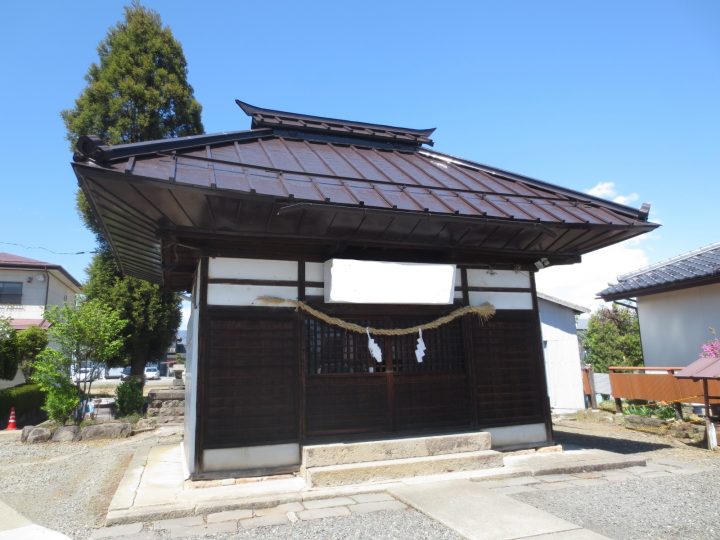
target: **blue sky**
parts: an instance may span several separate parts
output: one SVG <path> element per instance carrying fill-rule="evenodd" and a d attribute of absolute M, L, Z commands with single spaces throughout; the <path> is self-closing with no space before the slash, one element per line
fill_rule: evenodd
<path fill-rule="evenodd" d="M 652 202 L 651 218 L 664 226 L 642 240 L 596 255 L 575 268 L 541 272 L 539 282 L 548 292 L 580 302 L 617 274 L 717 241 L 720 193 L 720 3 L 711 1 L 562 2 L 558 1 L 454 2 L 215 2 L 147 1 L 143 4 L 156 9 L 184 47 L 191 83 L 203 108 L 203 121 L 207 132 L 246 129 L 250 121 L 234 104 L 235 97 L 268 108 L 411 127 L 436 127 L 436 149 L 562 185 L 624 201 L 633 206 Z M 4 6 L 5 26 L 0 36 L 0 66 L 5 77 L 0 92 L 4 109 L 1 145 L 3 206 L 0 215 L 0 241 L 70 252 L 93 250 L 94 240 L 78 220 L 74 207 L 75 182 L 60 111 L 71 106 L 85 84 L 83 78 L 107 29 L 122 17 L 123 1 L 44 2 L 33 4 L 14 2 Z M 61 255 L 0 243 L 0 250 L 59 263 L 82 281 L 90 255 Z M 584 291 L 574 290 L 568 280 L 576 280 Z"/>

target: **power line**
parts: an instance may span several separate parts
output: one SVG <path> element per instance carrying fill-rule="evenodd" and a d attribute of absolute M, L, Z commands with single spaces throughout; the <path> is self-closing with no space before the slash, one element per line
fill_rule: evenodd
<path fill-rule="evenodd" d="M 38 249 L 46 251 L 53 254 L 60 255 L 72 255 L 89 254 L 93 254 L 97 253 L 97 250 L 89 251 L 67 252 L 58 252 L 45 247 L 39 246 L 28 246 L 20 243 L 4 242 L 0 241 L 0 244 L 10 245 L 27 249 Z"/>

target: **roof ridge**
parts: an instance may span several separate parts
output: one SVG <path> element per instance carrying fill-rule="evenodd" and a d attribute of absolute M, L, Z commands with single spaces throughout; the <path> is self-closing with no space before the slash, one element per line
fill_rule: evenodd
<path fill-rule="evenodd" d="M 55 263 L 51 263 L 37 259 L 16 255 L 8 252 L 0 252 L 0 263 L 23 264 L 32 263 L 37 264 L 48 265 L 52 265 Z M 13 258 L 9 260 L 3 258 L 4 256 L 8 256 Z"/>
<path fill-rule="evenodd" d="M 617 276 L 618 282 L 626 280 L 630 278 L 635 277 L 648 272 L 652 270 L 656 270 L 674 263 L 689 259 L 689 258 L 720 248 L 720 241 L 718 241 L 684 253 L 676 256 L 665 259 L 632 272 Z"/>
<path fill-rule="evenodd" d="M 424 144 L 434 145 L 430 136 L 436 128 L 419 129 L 335 118 L 283 111 L 258 107 L 236 99 L 236 103 L 252 120 L 252 129 L 265 127 L 276 128 L 281 127 L 302 130 L 328 132 L 341 136 L 346 135 L 358 136 L 369 139 L 394 140 L 417 146 Z"/>

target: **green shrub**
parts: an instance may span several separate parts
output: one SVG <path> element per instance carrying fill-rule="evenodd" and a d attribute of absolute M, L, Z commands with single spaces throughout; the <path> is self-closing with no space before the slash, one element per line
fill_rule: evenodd
<path fill-rule="evenodd" d="M 0 379 L 12 380 L 16 374 L 19 360 L 18 353 L 17 331 L 10 325 L 8 318 L 0 318 Z"/>
<path fill-rule="evenodd" d="M 54 349 L 45 349 L 39 354 L 35 363 L 32 379 L 46 395 L 45 404 L 43 408 L 51 419 L 62 425 L 73 415 L 80 402 L 78 390 L 74 383 L 70 380 L 63 355 Z"/>
<path fill-rule="evenodd" d="M 142 382 L 134 378 L 132 378 L 120 383 L 116 389 L 116 403 L 119 416 L 127 416 L 135 414 L 141 414 L 144 403 L 143 390 Z"/>
<path fill-rule="evenodd" d="M 25 384 L 0 391 L 0 417 L 4 418 L 9 415 L 10 408 L 15 406 L 15 411 L 17 416 L 38 410 L 42 407 L 45 399 L 45 395 L 36 384 Z"/>

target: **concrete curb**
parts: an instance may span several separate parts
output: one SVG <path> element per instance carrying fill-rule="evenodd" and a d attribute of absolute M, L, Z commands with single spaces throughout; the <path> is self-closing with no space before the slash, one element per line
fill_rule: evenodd
<path fill-rule="evenodd" d="M 238 497 L 219 493 L 217 498 L 210 497 L 194 501 L 174 501 L 163 504 L 135 507 L 133 505 L 148 459 L 151 447 L 140 450 L 133 456 L 113 498 L 106 519 L 106 526 L 210 514 L 216 512 L 247 509 L 254 510 L 273 507 L 281 504 L 355 495 L 363 493 L 387 493 L 392 489 L 413 484 L 437 482 L 450 478 L 465 479 L 475 482 L 561 474 L 572 474 L 646 466 L 646 459 L 588 456 L 577 456 L 549 453 L 539 459 L 531 457 L 532 463 L 520 463 L 502 468 L 479 470 L 475 473 L 452 473 L 445 475 L 409 478 L 389 482 L 309 489 L 290 492 L 280 492 Z M 568 463 L 558 463 L 562 459 Z M 541 463 L 547 459 L 549 463 Z"/>

